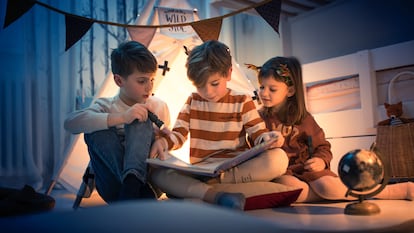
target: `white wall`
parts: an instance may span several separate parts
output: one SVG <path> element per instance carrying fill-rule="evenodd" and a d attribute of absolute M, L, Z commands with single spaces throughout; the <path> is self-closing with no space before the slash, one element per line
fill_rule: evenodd
<path fill-rule="evenodd" d="M 329 5 L 291 19 L 289 20 L 290 32 L 290 38 L 291 54 L 284 54 L 297 56 L 303 64 L 311 62 L 344 55 L 367 49 L 372 49 L 407 41 L 414 39 L 414 16 L 413 12 L 414 6 L 414 1 L 408 0 L 397 0 L 393 1 L 377 0 L 340 0 Z"/>

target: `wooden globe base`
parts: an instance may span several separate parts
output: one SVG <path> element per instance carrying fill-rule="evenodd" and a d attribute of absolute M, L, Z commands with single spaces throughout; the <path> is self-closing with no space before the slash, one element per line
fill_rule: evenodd
<path fill-rule="evenodd" d="M 366 201 L 362 201 L 360 202 L 352 203 L 347 205 L 344 211 L 345 214 L 352 215 L 372 215 L 380 213 L 380 208 L 374 203 L 373 203 Z"/>

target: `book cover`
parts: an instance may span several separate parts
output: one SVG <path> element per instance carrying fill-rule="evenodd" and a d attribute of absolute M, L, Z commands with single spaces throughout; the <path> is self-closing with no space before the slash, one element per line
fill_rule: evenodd
<path fill-rule="evenodd" d="M 165 160 L 162 160 L 155 158 L 145 160 L 151 165 L 154 166 L 158 166 L 175 169 L 182 171 L 200 175 L 209 176 L 217 176 L 224 171 L 229 169 L 245 161 L 258 155 L 269 148 L 277 139 L 275 138 L 257 145 L 247 150 L 232 158 L 213 158 L 209 156 L 205 159 L 193 164 L 188 163 L 179 159 L 171 154 L 169 158 Z"/>

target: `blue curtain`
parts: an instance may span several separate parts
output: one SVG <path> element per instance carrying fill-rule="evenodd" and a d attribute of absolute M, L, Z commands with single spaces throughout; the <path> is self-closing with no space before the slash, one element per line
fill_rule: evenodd
<path fill-rule="evenodd" d="M 27 184 L 38 190 L 46 186 L 64 159 L 66 147 L 73 138 L 63 130 L 63 121 L 66 113 L 74 109 L 75 101 L 76 64 L 75 58 L 79 51 L 79 47 L 73 47 L 65 53 L 65 24 L 63 16 L 39 6 L 35 5 L 32 9 L 6 28 L 0 30 L 0 52 L 1 56 L 0 69 L 0 97 L 1 109 L 0 123 L 1 133 L 0 186 L 20 188 Z M 71 11 L 71 1 L 53 1 L 55 7 L 66 10 Z M 2 28 L 3 26 L 7 1 L 1 0 L 0 7 L 1 11 L 0 22 Z"/>

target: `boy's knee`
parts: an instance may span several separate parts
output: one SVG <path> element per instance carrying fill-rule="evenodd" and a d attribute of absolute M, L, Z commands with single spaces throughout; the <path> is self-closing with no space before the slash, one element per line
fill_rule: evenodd
<path fill-rule="evenodd" d="M 285 151 L 279 148 L 276 148 L 265 151 L 262 156 L 265 156 L 267 159 L 268 166 L 270 166 L 277 176 L 279 176 L 285 173 L 287 169 L 289 161 L 288 157 Z"/>
<path fill-rule="evenodd" d="M 147 130 L 152 131 L 153 128 L 152 123 L 150 119 L 146 119 L 148 120 L 144 122 L 137 120 L 135 120 L 129 124 L 125 124 L 124 127 L 125 131 L 128 131 L 145 130 L 143 131 Z"/>
<path fill-rule="evenodd" d="M 269 162 L 283 164 L 285 164 L 287 168 L 288 162 L 288 157 L 286 153 L 283 149 L 279 148 L 273 148 L 275 149 L 270 149 L 265 151 L 262 156 L 266 156 L 268 158 Z"/>
<path fill-rule="evenodd" d="M 148 119 L 147 121 L 143 122 L 136 120 L 129 124 L 125 124 L 124 128 L 125 130 L 125 137 L 140 140 L 152 140 L 154 136 L 154 132 L 152 124 L 152 122 Z"/>

